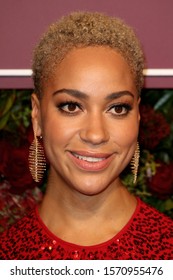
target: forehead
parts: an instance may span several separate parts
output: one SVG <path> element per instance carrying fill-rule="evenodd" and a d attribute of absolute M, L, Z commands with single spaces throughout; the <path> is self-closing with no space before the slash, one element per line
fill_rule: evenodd
<path fill-rule="evenodd" d="M 132 83 L 134 87 L 134 79 L 129 66 L 123 57 L 115 50 L 108 47 L 103 47 L 91 47 L 79 48 L 71 50 L 65 57 L 61 63 L 57 66 L 51 79 L 51 85 L 55 87 L 71 87 L 69 88 L 78 87 L 92 87 L 98 84 L 102 85 L 106 82 L 106 86 L 113 84 L 117 84 L 132 85 Z"/>
<path fill-rule="evenodd" d="M 76 66 L 76 67 L 80 67 L 82 68 L 86 66 L 93 66 L 105 64 L 105 68 L 109 66 L 114 64 L 114 66 L 118 64 L 122 65 L 125 67 L 130 68 L 122 55 L 116 50 L 109 47 L 103 46 L 90 46 L 88 47 L 78 48 L 74 48 L 68 52 L 62 61 L 57 67 L 57 69 L 61 69 L 65 67 L 68 67 L 68 64 L 72 64 Z"/>

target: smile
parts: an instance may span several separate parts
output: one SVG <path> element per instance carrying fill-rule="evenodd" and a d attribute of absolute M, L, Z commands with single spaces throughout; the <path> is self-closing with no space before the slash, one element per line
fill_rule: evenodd
<path fill-rule="evenodd" d="M 73 163 L 79 169 L 91 172 L 95 172 L 100 171 L 106 169 L 113 159 L 113 154 L 102 154 L 104 153 L 98 154 L 93 154 L 86 152 L 68 152 L 68 154 Z"/>
<path fill-rule="evenodd" d="M 99 162 L 105 160 L 105 158 L 93 157 L 91 157 L 79 155 L 75 153 L 73 153 L 74 156 L 79 159 L 82 160 L 89 162 Z"/>

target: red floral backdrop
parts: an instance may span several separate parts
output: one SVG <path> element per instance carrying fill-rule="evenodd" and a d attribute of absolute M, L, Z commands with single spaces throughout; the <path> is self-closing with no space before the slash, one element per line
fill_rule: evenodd
<path fill-rule="evenodd" d="M 42 200 L 46 183 L 46 179 L 39 185 L 33 181 L 28 168 L 28 153 L 29 147 L 33 139 L 30 114 L 31 113 L 30 100 L 31 90 L 1 90 L 0 93 L 0 189 L 0 231 L 4 230 L 10 225 L 27 213 L 33 207 Z M 126 169 L 122 177 L 123 180 L 131 192 L 139 196 L 145 201 L 158 209 L 173 218 L 173 116 L 172 112 L 173 104 L 173 89 L 169 90 L 143 90 L 142 95 L 142 100 L 140 108 L 141 116 L 141 121 L 139 139 L 141 150 L 140 165 L 137 185 L 133 185 L 132 175 L 129 168 Z"/>

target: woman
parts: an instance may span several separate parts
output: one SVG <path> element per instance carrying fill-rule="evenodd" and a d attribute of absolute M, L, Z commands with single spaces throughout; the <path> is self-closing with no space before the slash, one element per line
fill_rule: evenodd
<path fill-rule="evenodd" d="M 45 165 L 43 152 L 38 139 L 42 137 L 45 153 L 50 165 L 46 194 L 40 206 L 34 210 L 1 236 L 0 259 L 173 259 L 173 237 L 172 233 L 173 223 L 170 219 L 144 203 L 139 199 L 130 194 L 119 178 L 121 173 L 132 159 L 134 181 L 136 180 L 139 155 L 139 150 L 137 142 L 140 118 L 139 109 L 140 93 L 143 83 L 144 58 L 139 42 L 131 28 L 118 19 L 101 14 L 84 12 L 70 14 L 51 26 L 41 40 L 35 50 L 33 64 L 33 76 L 35 88 L 35 92 L 32 96 L 32 121 L 35 138 L 30 153 L 30 169 L 34 179 L 40 181 Z"/>

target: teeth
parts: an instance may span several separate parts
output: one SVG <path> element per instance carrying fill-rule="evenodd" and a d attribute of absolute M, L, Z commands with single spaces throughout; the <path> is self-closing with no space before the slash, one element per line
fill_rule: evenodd
<path fill-rule="evenodd" d="M 99 162 L 105 159 L 106 158 L 101 158 L 89 157 L 83 156 L 76 154 L 74 154 L 75 157 L 81 160 L 83 160 L 89 162 Z"/>

